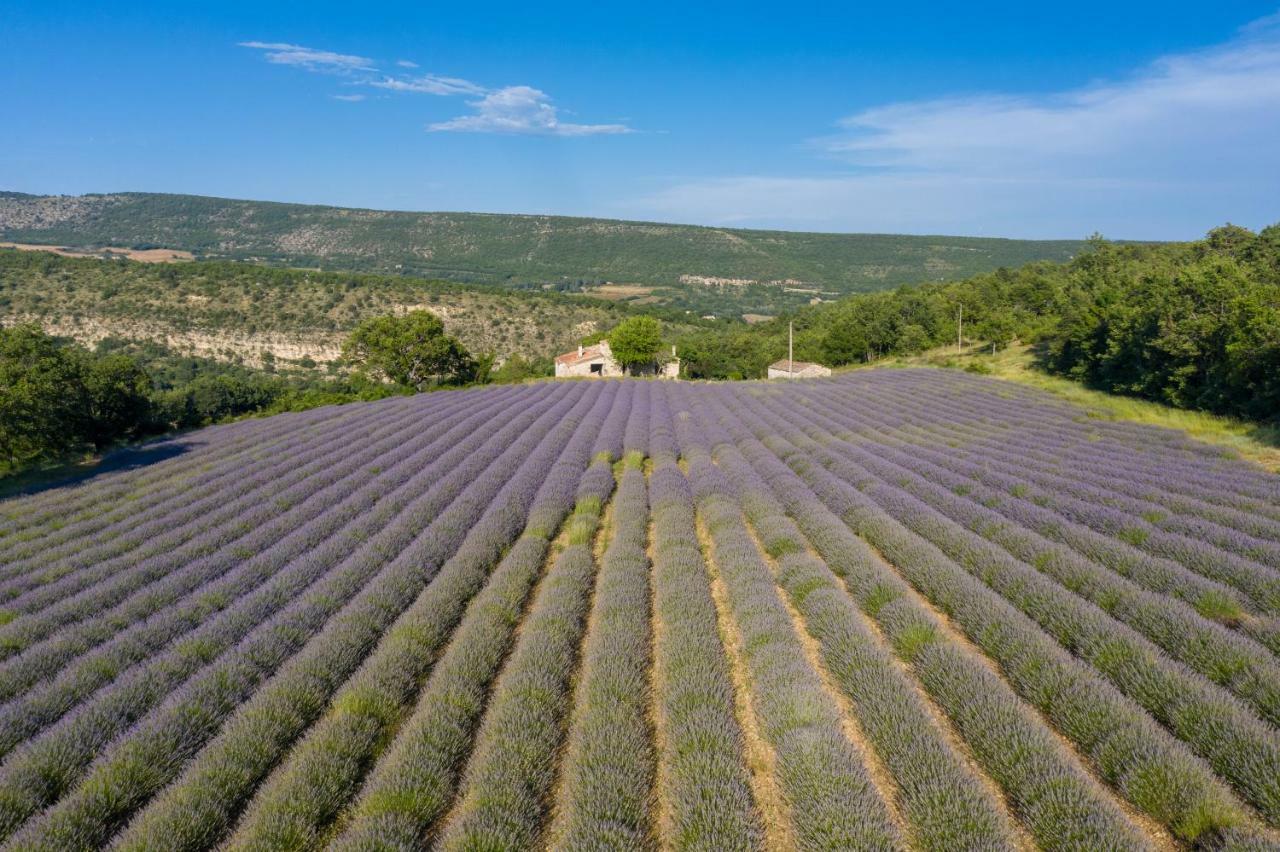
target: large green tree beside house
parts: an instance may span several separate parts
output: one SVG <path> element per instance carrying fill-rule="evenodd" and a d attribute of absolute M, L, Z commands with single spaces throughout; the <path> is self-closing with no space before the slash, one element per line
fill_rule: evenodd
<path fill-rule="evenodd" d="M 611 330 L 608 336 L 609 345 L 615 359 L 628 372 L 632 372 L 637 368 L 654 363 L 662 347 L 662 327 L 656 319 L 646 316 L 634 316 L 624 320 Z"/>

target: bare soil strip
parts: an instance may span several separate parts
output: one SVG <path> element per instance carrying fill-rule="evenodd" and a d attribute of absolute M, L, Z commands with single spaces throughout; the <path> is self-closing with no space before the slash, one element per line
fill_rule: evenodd
<path fill-rule="evenodd" d="M 542 848 L 551 848 L 554 844 L 557 833 L 562 830 L 563 816 L 559 811 L 559 804 L 566 781 L 564 768 L 569 736 L 575 715 L 573 711 L 578 705 L 578 692 L 581 687 L 583 654 L 588 639 L 597 628 L 597 615 L 595 605 L 595 597 L 598 592 L 600 571 L 604 554 L 612 541 L 616 526 L 615 522 L 617 486 L 601 511 L 599 524 L 592 546 L 595 568 L 590 600 L 587 605 L 587 619 L 577 650 L 577 658 L 567 691 L 569 711 L 563 715 L 561 744 L 555 756 L 555 778 L 547 796 Z"/>
<path fill-rule="evenodd" d="M 820 645 L 809 632 L 803 617 L 795 608 L 785 590 L 779 588 L 778 596 L 789 616 L 806 658 L 818 675 L 825 690 L 837 706 L 841 719 L 842 731 L 860 758 L 873 785 L 886 806 L 891 818 L 905 838 L 912 839 L 912 827 L 901 811 L 900 804 L 901 793 L 897 781 L 867 739 L 858 718 L 857 707 L 834 680 L 824 664 Z M 747 531 L 761 558 L 769 568 L 771 574 L 776 578 L 778 571 L 777 562 L 765 549 L 757 534 L 754 525 L 744 518 Z"/>
<path fill-rule="evenodd" d="M 1034 850 L 1039 848 L 1030 832 L 1018 817 L 1008 800 L 1003 788 L 992 779 L 976 760 L 969 745 L 960 735 L 949 718 L 922 686 L 911 667 L 892 651 L 892 646 L 878 623 L 854 604 L 861 615 L 862 623 L 875 638 L 881 646 L 889 650 L 893 665 L 903 673 L 906 681 L 930 716 L 947 744 L 958 754 L 991 797 L 1015 833 L 1014 839 L 1019 849 Z M 825 565 L 825 561 L 813 547 L 807 536 L 801 535 L 806 552 L 811 558 Z M 832 572 L 838 583 L 840 578 Z"/>
<path fill-rule="evenodd" d="M 427 836 L 433 840 L 438 839 L 443 828 L 451 824 L 463 804 L 466 791 L 463 782 L 465 778 L 467 766 L 471 761 L 480 727 L 489 712 L 495 688 L 502 678 L 511 656 L 518 646 L 530 613 L 557 558 L 567 547 L 572 526 L 573 510 L 562 521 L 559 531 L 548 547 L 536 581 L 525 598 L 522 615 L 513 632 L 504 656 L 486 690 L 485 705 L 477 717 L 476 727 L 471 733 L 466 755 L 456 766 L 457 779 L 450 804 L 430 828 Z"/>
<path fill-rule="evenodd" d="M 669 770 L 664 759 L 667 751 L 664 723 L 660 709 L 660 696 L 667 677 L 662 665 L 662 656 L 659 650 L 665 640 L 665 630 L 657 604 L 657 570 L 654 549 L 654 524 L 651 511 L 648 527 L 646 554 L 649 560 L 650 652 L 651 664 L 650 673 L 649 722 L 651 726 L 655 753 L 652 824 L 655 844 L 658 848 L 666 850 L 675 848 L 670 804 L 667 798 L 668 781 L 667 774 Z"/>
<path fill-rule="evenodd" d="M 1165 827 L 1138 809 L 1099 776 L 1091 761 L 1079 752 L 1073 742 L 1059 731 L 1040 710 L 1025 700 L 1020 701 L 1023 711 L 1040 721 L 1052 734 L 1069 760 L 1077 765 L 1097 786 L 1101 795 L 1111 800 L 1121 812 L 1135 824 L 1154 848 L 1162 850 L 1177 850 L 1182 848 Z M 868 541 L 868 546 L 885 567 L 899 576 L 907 588 L 907 592 L 921 606 L 934 615 L 947 639 L 976 659 L 1003 682 L 1008 683 L 997 663 L 990 658 L 957 627 L 948 616 L 917 591 L 888 559 Z M 1015 696 L 1018 692 L 1010 685 Z"/>
<path fill-rule="evenodd" d="M 789 808 L 777 777 L 775 752 L 761 732 L 751 695 L 750 677 L 743 655 L 743 645 L 740 633 L 731 613 L 726 586 L 712 555 L 712 546 L 702 513 L 696 513 L 696 527 L 703 560 L 709 574 L 711 595 L 716 608 L 718 625 L 728 660 L 735 701 L 735 712 L 743 733 L 745 758 L 749 769 L 752 792 L 763 823 L 765 849 L 786 852 L 798 849 Z"/>

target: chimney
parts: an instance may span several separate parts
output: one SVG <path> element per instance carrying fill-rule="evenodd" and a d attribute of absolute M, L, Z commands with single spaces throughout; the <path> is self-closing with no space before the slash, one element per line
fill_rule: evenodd
<path fill-rule="evenodd" d="M 676 357 L 677 351 L 676 352 L 676 347 L 674 344 L 672 347 L 672 351 L 671 353 L 673 358 Z"/>
<path fill-rule="evenodd" d="M 579 343 L 578 350 L 578 357 L 582 357 L 584 350 L 583 346 Z"/>

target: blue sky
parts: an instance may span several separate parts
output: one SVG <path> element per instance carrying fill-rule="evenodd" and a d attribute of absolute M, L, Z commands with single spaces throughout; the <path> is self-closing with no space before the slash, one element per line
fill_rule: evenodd
<path fill-rule="evenodd" d="M 1191 238 L 1227 220 L 1255 228 L 1280 220 L 1280 12 L 1270 3 L 1079 2 L 1054 4 L 788 4 L 754 7 L 740 3 L 549 4 L 337 3 L 101 4 L 7 0 L 0 22 L 0 188 L 43 194 L 144 190 L 399 209 L 548 213 L 796 229 L 1046 237 Z"/>

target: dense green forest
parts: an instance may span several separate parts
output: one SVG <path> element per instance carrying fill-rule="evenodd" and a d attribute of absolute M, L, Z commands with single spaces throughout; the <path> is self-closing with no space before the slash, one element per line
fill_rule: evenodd
<path fill-rule="evenodd" d="M 53 337 L 32 324 L 0 329 L 0 476 L 78 458 L 148 436 L 205 425 L 252 414 L 270 414 L 465 385 L 520 381 L 550 373 L 550 366 L 512 359 L 495 371 L 491 355 L 472 356 L 430 312 L 418 311 L 399 316 L 374 317 L 360 324 L 348 338 L 343 350 L 344 369 L 337 375 L 302 373 L 279 374 L 274 367 L 258 369 L 176 353 L 154 342 L 107 338 L 90 350 L 70 340 Z"/>
<path fill-rule="evenodd" d="M 73 459 L 153 435 L 209 424 L 249 414 L 274 413 L 359 400 L 380 399 L 406 390 L 355 374 L 334 378 L 292 376 L 179 354 L 155 343 L 106 338 L 92 350 L 44 333 L 35 326 L 0 327 L 0 475 Z"/>
<path fill-rule="evenodd" d="M 1082 254 L 1066 263 L 1035 263 L 1016 269 L 1002 269 L 955 282 L 901 287 L 895 291 L 850 297 L 837 303 L 798 311 L 767 324 L 685 336 L 680 343 L 684 366 L 689 377 L 736 378 L 761 376 L 767 364 L 786 355 L 788 320 L 795 323 L 795 357 L 836 366 L 872 362 L 889 355 L 903 355 L 957 342 L 963 317 L 963 340 L 1003 347 L 1015 339 L 1035 344 L 1042 368 L 1111 392 L 1139 396 L 1176 406 L 1269 421 L 1280 417 L 1280 224 L 1256 233 L 1231 225 L 1213 230 L 1200 242 L 1154 245 L 1116 244 L 1096 238 Z"/>
<path fill-rule="evenodd" d="M 916 281 L 952 279 L 1039 260 L 1067 260 L 1082 248 L 1079 240 L 1041 241 L 957 237 L 811 233 L 717 228 L 572 217 L 458 213 L 405 213 L 149 193 L 75 196 L 38 196 L 0 192 L 0 240 L 83 247 L 161 247 L 193 251 L 198 257 L 409 275 L 521 287 L 547 285 L 580 290 L 604 282 L 651 286 L 655 292 L 635 296 L 703 314 L 771 313 L 818 298 L 881 290 Z"/>

